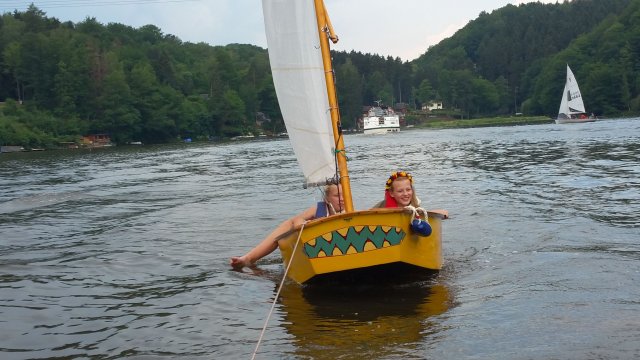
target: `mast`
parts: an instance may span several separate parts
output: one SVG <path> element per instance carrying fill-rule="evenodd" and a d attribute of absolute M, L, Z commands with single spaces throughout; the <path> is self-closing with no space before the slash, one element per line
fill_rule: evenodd
<path fill-rule="evenodd" d="M 330 112 L 335 143 L 335 149 L 342 188 L 346 212 L 353 212 L 354 210 L 347 164 L 347 158 L 345 152 L 339 111 L 337 101 L 337 97 L 335 89 L 334 74 L 331 60 L 329 44 L 329 37 L 333 43 L 337 43 L 338 38 L 334 33 L 332 26 L 324 5 L 323 0 L 314 0 L 322 55 Z"/>

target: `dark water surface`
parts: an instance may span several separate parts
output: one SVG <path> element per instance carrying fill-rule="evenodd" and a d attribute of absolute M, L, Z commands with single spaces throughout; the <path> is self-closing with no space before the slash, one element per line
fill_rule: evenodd
<path fill-rule="evenodd" d="M 399 168 L 411 171 L 426 208 L 448 208 L 452 217 L 443 224 L 445 268 L 434 278 L 394 285 L 305 288 L 286 281 L 257 352 L 256 359 L 640 359 L 640 119 L 629 119 L 570 125 L 544 125 L 453 130 L 413 130 L 385 136 L 346 136 L 355 206 L 363 210 L 381 199 L 385 180 L 390 172 Z M 278 252 L 262 260 L 259 271 L 230 272 L 227 258 L 244 253 L 284 219 L 311 205 L 319 196 L 318 191 L 301 189 L 302 178 L 287 140 L 223 143 L 9 154 L 0 155 L 0 359 L 251 359 L 284 272 Z"/>

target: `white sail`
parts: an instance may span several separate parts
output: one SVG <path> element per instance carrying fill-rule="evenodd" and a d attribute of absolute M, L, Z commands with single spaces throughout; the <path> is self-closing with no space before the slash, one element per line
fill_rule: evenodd
<path fill-rule="evenodd" d="M 269 56 L 276 93 L 291 143 L 307 184 L 324 184 L 327 180 L 335 178 L 336 170 L 334 154 L 334 141 L 321 51 L 319 41 L 319 34 L 313 0 L 262 0 L 263 9 Z"/>
<path fill-rule="evenodd" d="M 569 119 L 576 115 L 585 113 L 586 111 L 578 85 L 573 73 L 567 64 L 567 69 L 566 80 L 562 98 L 558 114 L 558 119 Z"/>

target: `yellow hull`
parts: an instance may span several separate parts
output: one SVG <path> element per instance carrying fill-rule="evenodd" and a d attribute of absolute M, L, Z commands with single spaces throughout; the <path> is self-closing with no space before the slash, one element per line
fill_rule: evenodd
<path fill-rule="evenodd" d="M 431 270 L 440 270 L 442 266 L 441 225 L 442 214 L 429 211 L 429 221 L 433 232 L 427 237 L 417 235 L 410 228 L 411 212 L 403 209 L 374 209 L 347 213 L 311 221 L 278 241 L 285 267 L 289 267 L 287 274 L 293 280 L 302 284 L 319 275 L 352 270 L 387 264 L 404 263 Z"/>

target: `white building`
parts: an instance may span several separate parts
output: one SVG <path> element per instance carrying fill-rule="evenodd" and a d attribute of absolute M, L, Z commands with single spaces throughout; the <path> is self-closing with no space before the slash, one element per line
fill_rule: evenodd
<path fill-rule="evenodd" d="M 432 101 L 427 104 L 422 106 L 422 110 L 428 110 L 430 111 L 435 110 L 439 110 L 443 109 L 443 105 L 442 101 Z"/>

